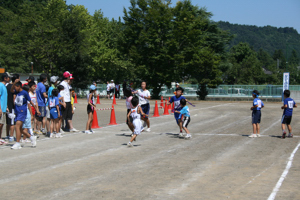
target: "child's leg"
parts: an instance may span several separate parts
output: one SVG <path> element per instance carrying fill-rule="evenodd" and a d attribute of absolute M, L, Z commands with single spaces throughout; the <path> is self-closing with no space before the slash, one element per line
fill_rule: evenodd
<path fill-rule="evenodd" d="M 54 131 L 54 119 L 51 119 L 50 129 L 50 133 L 53 133 Z"/>
<path fill-rule="evenodd" d="M 290 135 L 292 132 L 292 128 L 290 124 L 288 125 L 287 125 Z"/>
<path fill-rule="evenodd" d="M 23 134 L 23 139 L 29 138 L 32 136 L 28 133 L 28 129 L 26 128 L 24 128 L 22 132 Z"/>
<path fill-rule="evenodd" d="M 285 131 L 285 124 L 282 123 L 281 128 L 282 126 L 282 131 Z"/>
<path fill-rule="evenodd" d="M 256 124 L 253 123 L 252 126 L 253 124 L 253 134 L 256 134 L 257 127 Z"/>
<path fill-rule="evenodd" d="M 182 132 L 182 120 L 180 119 L 178 119 L 178 123 L 177 123 L 180 129 L 180 132 Z"/>
<path fill-rule="evenodd" d="M 94 119 L 93 116 L 93 112 L 91 115 L 91 120 L 89 126 L 89 130 L 91 130 L 92 124 Z"/>
<path fill-rule="evenodd" d="M 89 112 L 88 116 L 88 120 L 86 126 L 86 130 L 90 130 L 92 120 L 93 116 L 92 112 Z"/>
<path fill-rule="evenodd" d="M 183 128 L 187 134 L 190 134 L 189 130 L 185 127 L 183 127 Z"/>
<path fill-rule="evenodd" d="M 130 142 L 132 142 L 136 139 L 137 135 L 135 133 L 131 138 Z"/>
<path fill-rule="evenodd" d="M 22 128 L 23 122 L 21 121 L 17 121 L 16 124 L 16 141 L 19 142 L 20 142 L 22 132 Z"/>
<path fill-rule="evenodd" d="M 257 130 L 257 134 L 260 134 L 260 124 L 258 123 L 256 124 Z"/>
<path fill-rule="evenodd" d="M 51 132 L 50 124 L 51 120 L 50 118 L 47 118 L 46 126 L 47 130 L 47 132 Z"/>
<path fill-rule="evenodd" d="M 59 118 L 55 118 L 57 119 L 54 119 L 55 128 L 57 133 L 59 133 L 60 129 Z"/>

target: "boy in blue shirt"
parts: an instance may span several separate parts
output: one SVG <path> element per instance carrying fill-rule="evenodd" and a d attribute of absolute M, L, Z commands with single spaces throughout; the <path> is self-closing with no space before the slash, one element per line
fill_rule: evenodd
<path fill-rule="evenodd" d="M 265 107 L 264 106 L 264 103 L 258 98 L 259 96 L 259 92 L 256 90 L 254 90 L 252 94 L 253 98 L 254 98 L 253 102 L 253 106 L 249 109 L 252 110 L 252 118 L 253 132 L 254 133 L 249 136 L 251 138 L 260 137 L 260 131 L 261 113 L 261 108 Z"/>
<path fill-rule="evenodd" d="M 191 137 L 191 135 L 188 129 L 187 128 L 187 127 L 190 122 L 190 115 L 189 108 L 186 104 L 186 99 L 181 99 L 180 102 L 180 104 L 182 108 L 180 111 L 176 111 L 174 112 L 180 114 L 179 117 L 181 119 L 180 122 L 180 126 L 181 130 L 183 128 L 187 134 L 185 137 L 185 139 L 190 139 Z M 183 137 L 183 134 L 181 133 L 180 132 L 179 137 Z"/>
<path fill-rule="evenodd" d="M 298 107 L 297 106 L 295 102 L 291 97 L 290 99 L 290 92 L 289 90 L 285 90 L 284 93 L 284 105 L 280 108 L 284 110 L 282 118 L 282 133 L 283 131 L 282 138 L 284 139 L 286 137 L 285 124 L 287 125 L 289 132 L 289 133 L 288 137 L 291 138 L 293 137 L 292 130 L 292 128 L 290 124 L 292 119 L 293 109 L 294 108 Z"/>
<path fill-rule="evenodd" d="M 16 126 L 16 138 L 17 142 L 10 148 L 13 149 L 20 149 L 22 148 L 20 144 L 21 135 L 22 133 L 26 135 L 26 136 L 30 138 L 32 145 L 32 147 L 36 147 L 36 136 L 31 136 L 29 133 L 22 131 L 22 126 L 27 116 L 27 102 L 29 102 L 33 108 L 34 106 L 38 115 L 40 115 L 40 113 L 38 107 L 33 104 L 29 95 L 26 91 L 22 89 L 22 83 L 20 82 L 15 82 L 12 87 L 11 90 L 15 91 L 16 98 L 15 99 L 15 110 L 16 118 L 15 116 Z"/>
<path fill-rule="evenodd" d="M 182 108 L 180 104 L 181 99 L 183 99 L 187 101 L 185 97 L 183 96 L 182 95 L 184 91 L 184 89 L 180 87 L 177 87 L 175 91 L 176 93 L 176 95 L 172 97 L 171 98 L 169 102 L 168 101 L 168 105 L 169 105 L 174 102 L 174 116 L 178 126 L 179 126 L 180 130 L 180 134 L 182 134 L 182 127 L 180 125 L 181 120 L 180 117 L 180 113 L 179 113 L 175 111 L 180 111 Z"/>
<path fill-rule="evenodd" d="M 41 74 L 40 77 L 40 81 L 37 85 L 36 92 L 36 96 L 38 104 L 38 107 L 41 114 L 38 116 L 37 114 L 36 116 L 38 120 L 37 122 L 38 126 L 38 130 L 41 130 L 43 134 L 46 134 L 45 128 L 46 124 L 46 98 L 48 98 L 48 97 L 45 85 L 44 85 L 47 80 L 47 75 L 45 74 Z"/>

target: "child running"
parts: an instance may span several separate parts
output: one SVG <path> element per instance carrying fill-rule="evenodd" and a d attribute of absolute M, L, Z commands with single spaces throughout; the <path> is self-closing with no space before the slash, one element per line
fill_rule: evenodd
<path fill-rule="evenodd" d="M 134 132 L 132 137 L 131 138 L 130 142 L 128 142 L 127 146 L 129 147 L 133 147 L 132 142 L 135 141 L 137 136 L 140 135 L 144 128 L 141 121 L 141 115 L 144 116 L 148 117 L 149 116 L 145 114 L 140 106 L 138 106 L 139 104 L 139 98 L 137 97 L 133 97 L 131 101 L 132 107 L 131 111 L 128 113 L 127 118 L 128 122 L 130 122 L 130 116 L 131 116 L 133 120 Z"/>
<path fill-rule="evenodd" d="M 126 100 L 127 114 L 126 117 L 131 110 L 132 108 L 132 106 L 131 101 L 133 97 L 132 98 L 132 93 L 130 88 L 125 87 L 123 90 L 124 95 L 126 98 Z M 133 137 L 134 128 L 132 123 L 133 121 L 131 116 L 129 116 L 129 120 L 130 118 L 129 122 L 127 116 L 126 118 L 126 123 L 131 131 L 132 131 L 132 135 Z"/>
<path fill-rule="evenodd" d="M 181 111 L 182 108 L 180 104 L 181 99 L 183 99 L 187 101 L 185 102 L 188 102 L 185 97 L 183 96 L 182 95 L 184 91 L 185 90 L 181 87 L 177 87 L 175 91 L 176 93 L 176 95 L 172 97 L 168 103 L 168 105 L 169 105 L 174 102 L 174 116 L 177 124 L 180 129 L 180 131 L 179 135 L 182 135 L 182 127 L 180 126 L 180 122 L 182 122 L 180 116 L 181 118 L 180 113 L 176 112 L 177 111 Z"/>
<path fill-rule="evenodd" d="M 10 148 L 13 149 L 21 149 L 20 141 L 22 132 L 28 137 L 30 138 L 32 145 L 32 147 L 36 147 L 36 136 L 32 136 L 28 133 L 22 131 L 22 126 L 27 116 L 27 104 L 28 100 L 29 102 L 32 106 L 35 106 L 31 100 L 29 96 L 28 92 L 27 92 L 21 88 L 22 84 L 20 81 L 16 81 L 13 85 L 11 89 L 11 91 L 15 92 L 16 97 L 15 100 L 15 107 L 16 119 L 15 117 L 16 125 L 16 138 L 17 142 Z M 39 111 L 38 107 L 35 107 L 37 115 L 38 115 L 42 114 Z"/>
<path fill-rule="evenodd" d="M 185 139 L 190 139 L 191 137 L 191 135 L 188 129 L 187 130 L 188 123 L 189 125 L 191 118 L 190 120 L 190 115 L 189 108 L 186 104 L 186 99 L 181 99 L 180 102 L 180 104 L 182 108 L 180 111 L 175 111 L 175 113 L 179 113 L 180 114 L 179 118 L 182 119 L 181 121 L 180 119 L 180 126 L 181 130 L 183 128 L 185 131 L 187 135 L 186 134 Z M 179 137 L 183 137 L 183 134 L 181 133 L 180 132 Z M 183 119 L 182 118 L 181 116 L 183 116 Z"/>
<path fill-rule="evenodd" d="M 262 109 L 264 107 L 264 103 L 258 98 L 259 96 L 259 92 L 256 90 L 254 90 L 252 94 L 253 98 L 254 98 L 253 102 L 253 106 L 249 109 L 252 110 L 252 118 L 253 134 L 252 134 L 248 137 L 250 138 L 260 137 L 260 131 L 261 113 L 261 107 Z"/>
<path fill-rule="evenodd" d="M 285 139 L 286 135 L 285 127 L 285 123 L 287 126 L 289 131 L 289 135 L 286 137 L 292 138 L 293 136 L 292 132 L 292 128 L 290 124 L 292 119 L 293 109 L 294 108 L 298 107 L 297 106 L 295 102 L 291 97 L 290 99 L 290 92 L 289 90 L 285 90 L 284 93 L 284 105 L 280 108 L 284 110 L 281 123 L 282 123 L 282 138 Z"/>
<path fill-rule="evenodd" d="M 50 112 L 51 125 L 50 126 L 50 138 L 55 137 L 56 137 L 56 131 L 60 130 L 59 124 L 59 120 L 61 115 L 59 106 L 59 102 L 58 95 L 59 93 L 57 89 L 53 89 L 51 93 L 51 96 L 49 97 L 49 101 L 48 105 Z"/>
<path fill-rule="evenodd" d="M 94 133 L 91 127 L 92 127 L 93 117 L 94 112 L 96 108 L 96 106 L 94 100 L 96 90 L 96 86 L 95 85 L 91 85 L 90 88 L 90 92 L 88 96 L 87 102 L 88 102 L 87 108 L 88 120 L 86 126 L 85 134 L 92 134 Z"/>

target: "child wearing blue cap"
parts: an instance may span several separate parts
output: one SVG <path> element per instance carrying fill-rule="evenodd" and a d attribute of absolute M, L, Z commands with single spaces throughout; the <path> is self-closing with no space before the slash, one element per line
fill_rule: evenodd
<path fill-rule="evenodd" d="M 254 98 L 253 102 L 253 106 L 249 109 L 252 110 L 252 118 L 253 134 L 252 133 L 249 137 L 251 138 L 260 137 L 260 131 L 261 113 L 261 107 L 262 109 L 264 107 L 264 103 L 258 98 L 259 96 L 259 92 L 256 90 L 254 90 L 252 94 L 253 98 Z"/>
<path fill-rule="evenodd" d="M 90 92 L 87 99 L 88 103 L 87 107 L 88 121 L 87 121 L 85 133 L 88 134 L 92 134 L 93 132 L 91 128 L 93 120 L 93 114 L 96 107 L 94 99 L 96 90 L 96 86 L 95 85 L 91 85 L 90 88 Z"/>

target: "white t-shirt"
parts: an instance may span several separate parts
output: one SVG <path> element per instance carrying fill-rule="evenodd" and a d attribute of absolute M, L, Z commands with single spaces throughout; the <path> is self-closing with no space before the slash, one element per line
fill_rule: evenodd
<path fill-rule="evenodd" d="M 114 89 L 115 88 L 115 84 L 114 83 L 110 83 L 110 89 Z"/>
<path fill-rule="evenodd" d="M 110 91 L 110 84 L 107 84 L 107 91 Z"/>
<path fill-rule="evenodd" d="M 63 89 L 60 93 L 63 98 L 64 96 L 64 101 L 67 102 L 71 102 L 70 88 L 69 84 L 65 81 L 63 81 L 59 84 L 63 86 L 64 86 L 64 91 Z"/>
<path fill-rule="evenodd" d="M 151 96 L 149 91 L 147 90 L 144 91 L 143 89 L 139 89 L 138 91 L 139 99 L 139 104 L 142 105 L 149 103 L 149 100 L 144 98 L 145 97 L 149 97 Z"/>
<path fill-rule="evenodd" d="M 31 101 L 32 101 L 34 105 L 36 105 L 36 101 L 37 101 L 36 97 L 36 93 L 32 94 L 33 93 L 29 92 L 29 97 L 30 95 Z"/>

